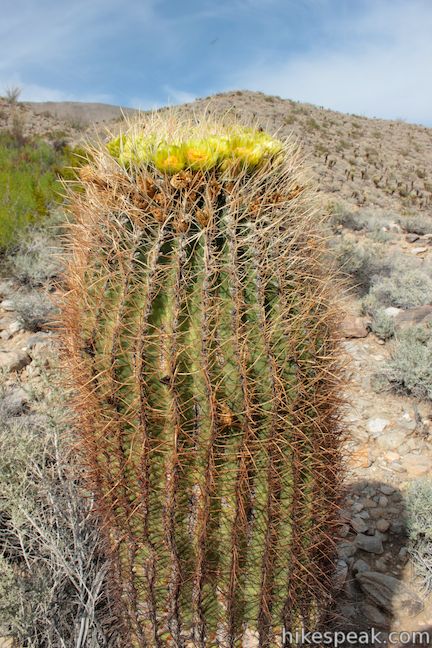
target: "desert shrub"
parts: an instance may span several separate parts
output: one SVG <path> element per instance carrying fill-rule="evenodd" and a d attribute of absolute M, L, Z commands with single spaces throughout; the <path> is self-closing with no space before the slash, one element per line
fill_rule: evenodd
<path fill-rule="evenodd" d="M 13 304 L 17 312 L 19 321 L 22 323 L 26 330 L 34 332 L 38 331 L 46 327 L 49 322 L 51 322 L 56 312 L 56 309 L 49 297 L 45 292 L 39 292 L 33 291 L 31 292 L 21 292 L 17 295 L 13 297 Z"/>
<path fill-rule="evenodd" d="M 62 265 L 60 254 L 60 249 L 59 240 L 56 236 L 58 229 L 54 223 L 49 227 L 42 227 L 32 228 L 25 232 L 8 258 L 8 270 L 10 270 L 10 274 L 23 284 L 35 287 L 45 285 L 59 275 Z"/>
<path fill-rule="evenodd" d="M 383 247 L 377 244 L 365 244 L 344 239 L 333 247 L 333 253 L 337 263 L 350 280 L 352 284 L 362 296 L 367 294 L 373 283 L 378 277 L 390 275 L 392 265 L 392 261 L 386 253 Z"/>
<path fill-rule="evenodd" d="M 405 309 L 430 303 L 432 302 L 432 279 L 429 273 L 423 270 L 417 269 L 406 269 L 403 271 L 397 267 L 389 276 L 374 277 L 372 281 L 369 293 L 363 301 L 363 307 L 365 311 L 371 313 L 378 308 L 392 306 Z"/>
<path fill-rule="evenodd" d="M 417 215 L 399 219 L 399 223 L 404 230 L 410 233 L 414 233 L 419 235 L 432 234 L 432 217 L 419 214 Z"/>
<path fill-rule="evenodd" d="M 10 86 L 6 88 L 4 97 L 9 104 L 13 105 L 17 103 L 20 96 L 22 92 L 22 88 L 18 86 Z"/>
<path fill-rule="evenodd" d="M 20 235 L 29 225 L 33 226 L 44 222 L 52 207 L 61 200 L 62 192 L 60 177 L 69 180 L 75 177 L 72 167 L 80 165 L 83 160 L 79 150 L 68 147 L 57 148 L 42 140 L 27 140 L 15 133 L 0 133 L 0 184 L 2 191 L 0 198 L 0 249 L 16 243 Z"/>
<path fill-rule="evenodd" d="M 384 309 L 379 309 L 372 313 L 371 329 L 380 339 L 387 340 L 394 336 L 395 330 L 395 326 L 394 319 L 386 313 Z"/>
<path fill-rule="evenodd" d="M 355 231 L 363 231 L 377 235 L 381 233 L 390 234 L 389 232 L 385 232 L 385 228 L 389 227 L 391 223 L 399 222 L 398 216 L 390 211 L 378 210 L 369 208 L 365 209 L 353 210 L 346 206 L 339 204 L 332 207 L 332 220 L 333 224 L 342 226 Z"/>
<path fill-rule="evenodd" d="M 1 417 L 0 427 L 0 635 L 13 637 L 20 646 L 49 648 L 117 646 L 115 620 L 105 588 L 105 580 L 108 569 L 92 509 L 92 499 L 80 486 L 80 471 L 74 463 L 74 455 L 65 439 L 66 430 L 58 406 L 59 394 L 44 386 L 44 399 L 31 414 L 10 418 Z"/>
<path fill-rule="evenodd" d="M 420 325 L 410 328 L 398 334 L 394 340 L 390 359 L 383 368 L 383 374 L 387 379 L 394 390 L 412 395 L 422 399 L 432 399 L 432 365 L 430 361 L 432 353 L 432 329 L 428 326 L 424 327 Z"/>
<path fill-rule="evenodd" d="M 428 592 L 432 591 L 432 479 L 429 478 L 413 481 L 409 486 L 406 493 L 405 500 L 407 523 L 407 528 L 409 540 L 409 549 L 416 572 L 422 581 L 425 589 Z"/>

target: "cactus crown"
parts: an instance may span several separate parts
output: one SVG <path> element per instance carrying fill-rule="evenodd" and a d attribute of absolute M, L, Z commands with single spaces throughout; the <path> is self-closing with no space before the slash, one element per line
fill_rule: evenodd
<path fill-rule="evenodd" d="M 169 110 L 131 125 L 127 132 L 92 150 L 92 162 L 81 170 L 80 191 L 72 195 L 71 257 L 68 273 L 69 290 L 63 312 L 65 351 L 76 392 L 83 453 L 113 558 L 114 595 L 122 606 L 131 645 L 142 648 L 185 645 L 241 647 L 246 628 L 258 633 L 261 648 L 277 645 L 282 628 L 311 627 L 327 595 L 332 562 L 332 532 L 337 523 L 336 494 L 340 476 L 338 411 L 339 359 L 335 337 L 332 290 L 333 279 L 325 263 L 316 192 L 304 172 L 298 146 L 277 140 L 250 127 L 221 123 L 202 117 L 194 121 Z"/>

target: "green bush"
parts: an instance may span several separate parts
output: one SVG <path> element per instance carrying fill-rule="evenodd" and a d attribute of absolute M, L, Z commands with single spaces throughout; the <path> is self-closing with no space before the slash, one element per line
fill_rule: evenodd
<path fill-rule="evenodd" d="M 0 133 L 0 248 L 4 248 L 16 242 L 21 231 L 28 226 L 40 223 L 45 219 L 53 205 L 59 200 L 61 192 L 60 175 L 68 178 L 72 172 L 68 167 L 80 161 L 74 150 L 64 147 L 59 149 L 42 140 L 27 140 L 10 133 Z"/>
<path fill-rule="evenodd" d="M 350 280 L 352 284 L 361 295 L 366 295 L 377 277 L 390 275 L 392 266 L 392 262 L 381 245 L 370 243 L 366 245 L 353 241 L 344 239 L 333 248 L 335 260 Z"/>
<path fill-rule="evenodd" d="M 395 331 L 395 327 L 394 318 L 386 314 L 384 309 L 377 309 L 373 314 L 371 324 L 371 329 L 380 339 L 387 340 L 394 336 Z"/>
<path fill-rule="evenodd" d="M 378 308 L 392 306 L 405 309 L 432 303 L 432 278 L 428 272 L 420 269 L 408 269 L 402 270 L 398 268 L 388 277 L 379 277 L 372 280 L 372 284 L 368 295 L 363 301 L 363 307 L 366 312 L 371 313 Z"/>

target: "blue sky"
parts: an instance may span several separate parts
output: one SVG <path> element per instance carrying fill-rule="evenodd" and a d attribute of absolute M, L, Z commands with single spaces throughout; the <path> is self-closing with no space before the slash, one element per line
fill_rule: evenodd
<path fill-rule="evenodd" d="M 99 101 L 143 108 L 177 103 L 232 89 L 251 89 L 352 113 L 388 118 L 397 118 L 432 125 L 432 0 L 62 0 L 0 0 L 2 19 L 0 27 L 1 56 L 0 61 L 0 92 L 16 84 L 23 88 L 22 99 Z"/>

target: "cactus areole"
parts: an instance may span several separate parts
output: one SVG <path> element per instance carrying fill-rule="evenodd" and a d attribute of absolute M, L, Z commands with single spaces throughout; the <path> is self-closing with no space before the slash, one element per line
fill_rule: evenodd
<path fill-rule="evenodd" d="M 278 140 L 253 128 L 165 111 L 128 126 L 124 134 L 92 149 L 89 164 L 81 169 L 78 190 L 70 190 L 72 221 L 69 238 L 71 253 L 67 274 L 68 288 L 63 309 L 64 349 L 75 394 L 82 456 L 112 559 L 112 592 L 124 621 L 125 646 L 150 647 L 281 646 L 283 631 L 310 630 L 320 624 L 329 598 L 340 462 L 340 431 L 338 423 L 339 360 L 334 328 L 333 278 L 325 260 L 317 197 L 296 144 Z"/>

